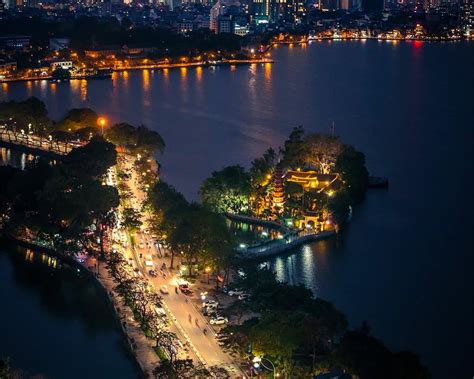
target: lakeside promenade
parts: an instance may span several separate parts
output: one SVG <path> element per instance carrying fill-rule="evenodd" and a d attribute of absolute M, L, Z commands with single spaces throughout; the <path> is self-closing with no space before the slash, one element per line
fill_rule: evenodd
<path fill-rule="evenodd" d="M 233 221 L 246 223 L 264 226 L 278 230 L 281 232 L 285 233 L 282 238 L 268 241 L 252 246 L 238 247 L 237 252 L 241 258 L 257 260 L 263 259 L 290 251 L 291 250 L 306 243 L 312 242 L 329 238 L 335 236 L 337 233 L 333 230 L 314 233 L 303 230 L 292 230 L 283 225 L 273 221 L 264 220 L 253 217 L 241 215 L 237 215 L 226 213 L 225 216 L 229 219 Z"/>
<path fill-rule="evenodd" d="M 270 64 L 275 62 L 271 59 L 263 58 L 261 59 L 239 59 L 216 61 L 204 61 L 184 63 L 171 63 L 149 64 L 145 64 L 133 66 L 125 66 L 101 67 L 101 69 L 106 69 L 114 72 L 118 72 L 138 70 L 161 70 L 183 68 L 230 66 L 261 64 Z M 52 81 L 56 80 L 50 75 L 46 75 L 44 76 L 18 77 L 0 79 L 0 83 L 8 83 L 30 81 L 39 81 L 43 80 Z M 70 80 L 96 80 L 105 79 L 105 77 L 99 77 L 92 75 L 71 75 Z"/>

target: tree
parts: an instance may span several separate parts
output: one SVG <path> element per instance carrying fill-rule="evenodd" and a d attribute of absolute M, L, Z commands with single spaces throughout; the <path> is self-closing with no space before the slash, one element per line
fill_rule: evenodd
<path fill-rule="evenodd" d="M 13 101 L 0 103 L 0 118 L 6 126 L 6 129 L 14 133 L 17 139 L 17 134 L 23 130 L 27 134 L 31 132 L 40 137 L 45 137 L 51 129 L 52 123 L 48 116 L 48 112 L 44 103 L 35 97 L 30 97 L 24 101 L 18 102 Z"/>
<path fill-rule="evenodd" d="M 305 143 L 306 147 L 305 163 L 314 168 L 321 173 L 326 174 L 332 173 L 334 170 L 337 158 L 342 149 L 342 145 L 338 137 L 334 137 L 324 134 L 315 133 L 306 137 Z"/>
<path fill-rule="evenodd" d="M 263 186 L 267 185 L 270 180 L 275 166 L 277 162 L 277 155 L 275 151 L 270 147 L 263 155 L 263 156 L 252 161 L 250 171 L 249 169 L 250 179 L 253 186 Z"/>
<path fill-rule="evenodd" d="M 360 201 L 364 196 L 368 186 L 368 172 L 365 165 L 365 158 L 364 154 L 354 149 L 352 146 L 344 145 L 341 152 L 338 156 L 336 161 L 335 168 L 336 172 L 340 173 L 341 177 L 347 188 L 347 191 L 350 197 L 355 201 Z"/>
<path fill-rule="evenodd" d="M 283 149 L 280 149 L 283 158 L 282 163 L 285 167 L 296 168 L 304 166 L 304 159 L 306 155 L 306 146 L 304 136 L 304 130 L 302 126 L 297 126 L 299 127 L 294 127 L 287 140 L 285 141 Z"/>
<path fill-rule="evenodd" d="M 344 225 L 348 220 L 350 212 L 351 199 L 346 189 L 342 189 L 337 191 L 334 196 L 328 199 L 328 208 L 336 224 L 340 225 Z"/>
<path fill-rule="evenodd" d="M 116 164 L 117 154 L 114 145 L 104 140 L 104 139 L 96 135 L 89 143 L 84 146 L 73 149 L 64 159 L 64 163 L 73 175 L 82 175 L 94 178 L 98 178 L 106 174 L 108 168 Z"/>
<path fill-rule="evenodd" d="M 51 75 L 54 80 L 70 80 L 71 76 L 71 74 L 69 70 L 61 68 L 58 68 L 54 70 Z"/>
<path fill-rule="evenodd" d="M 136 146 L 137 150 L 139 150 L 145 153 L 152 153 L 156 151 L 163 153 L 165 147 L 165 143 L 163 139 L 160 134 L 155 131 L 149 129 L 143 125 L 139 125 L 136 130 L 136 140 L 137 138 Z"/>
<path fill-rule="evenodd" d="M 200 189 L 201 202 L 206 206 L 218 213 L 235 213 L 237 214 L 249 212 L 250 178 L 248 173 L 246 173 L 243 167 L 237 165 L 227 167 L 219 171 L 213 172 L 211 177 L 205 180 Z"/>
<path fill-rule="evenodd" d="M 135 229 L 139 229 L 142 225 L 141 216 L 139 212 L 132 208 L 124 208 L 122 212 L 122 225 L 127 228 Z"/>
<path fill-rule="evenodd" d="M 207 376 L 200 376 L 203 372 L 200 367 L 195 367 L 191 359 L 179 359 L 172 362 L 165 360 L 160 363 L 160 365 L 153 370 L 153 373 L 157 379 L 183 379 L 200 378 L 209 377 Z"/>
<path fill-rule="evenodd" d="M 156 234 L 160 234 L 171 243 L 171 268 L 173 268 L 175 251 L 179 249 L 179 244 L 175 244 L 175 241 L 179 241 L 176 236 L 178 225 L 180 225 L 188 210 L 189 204 L 182 194 L 178 192 L 175 188 L 163 181 L 158 181 L 148 194 L 147 205 L 153 212 L 153 221 L 152 225 Z"/>
<path fill-rule="evenodd" d="M 64 118 L 56 125 L 56 129 L 59 130 L 71 132 L 78 132 L 82 129 L 88 129 L 90 133 L 92 130 L 97 131 L 97 124 L 98 116 L 96 112 L 89 108 L 75 108 L 68 111 Z"/>
<path fill-rule="evenodd" d="M 1 360 L 0 358 L 0 379 L 9 379 L 11 371 L 10 368 L 9 360 L 7 357 L 6 359 L 2 358 Z"/>
<path fill-rule="evenodd" d="M 272 357 L 272 360 L 281 366 L 285 378 L 292 378 L 292 373 L 295 363 L 294 355 L 303 342 L 304 331 L 300 322 L 302 314 L 296 313 L 289 313 L 285 312 L 281 313 L 270 312 L 264 314 L 259 323 L 252 328 L 250 332 L 250 339 L 252 343 L 253 351 L 254 355 Z"/>
<path fill-rule="evenodd" d="M 105 131 L 105 136 L 107 140 L 118 146 L 121 146 L 134 153 L 138 153 L 144 155 L 149 155 L 156 151 L 163 153 L 165 146 L 164 141 L 160 134 L 155 131 L 149 129 L 143 125 L 136 127 L 127 123 L 120 123 L 114 125 Z"/>

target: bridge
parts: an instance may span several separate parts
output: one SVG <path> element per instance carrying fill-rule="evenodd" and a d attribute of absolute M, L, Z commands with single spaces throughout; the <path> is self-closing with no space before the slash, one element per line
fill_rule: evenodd
<path fill-rule="evenodd" d="M 55 139 L 50 135 L 47 138 L 27 133 L 23 131 L 19 133 L 7 130 L 0 127 L 0 143 L 6 147 L 16 148 L 30 152 L 33 154 L 54 156 L 54 157 L 59 158 L 67 154 L 76 147 L 82 146 L 82 143 L 72 143 L 64 141 L 59 141 Z"/>

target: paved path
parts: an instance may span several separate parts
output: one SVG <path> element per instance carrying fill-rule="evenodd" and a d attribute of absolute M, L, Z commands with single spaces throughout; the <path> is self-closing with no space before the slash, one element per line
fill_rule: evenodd
<path fill-rule="evenodd" d="M 173 323 L 171 329 L 177 334 L 184 346 L 189 347 L 189 356 L 196 363 L 202 363 L 208 367 L 217 366 L 225 368 L 233 378 L 243 377 L 243 374 L 230 356 L 223 352 L 216 339 L 214 330 L 203 316 L 190 301 L 186 302 L 186 296 L 181 293 L 176 294 L 175 289 L 177 285 L 175 273 L 165 268 L 164 272 L 166 276 L 151 277 L 148 272 L 152 267 L 145 267 L 146 257 L 151 255 L 154 267 L 158 272 L 164 260 L 158 258 L 159 252 L 150 236 L 142 232 L 136 232 L 135 236 L 137 247 L 127 248 L 125 253 L 128 258 L 133 258 L 134 266 L 139 269 L 143 276 L 148 278 L 158 293 L 161 286 L 167 284 L 170 294 L 162 294 L 164 307 Z M 141 205 L 147 196 L 142 189 L 136 170 L 130 169 L 131 177 L 126 182 L 132 193 L 130 203 L 137 211 L 141 211 Z M 133 167 L 133 157 L 127 156 L 120 156 L 120 163 L 122 167 Z M 195 291 L 194 296 L 199 296 L 199 292 L 190 286 Z M 207 335 L 202 331 L 207 328 Z M 167 268 L 170 262 L 166 262 Z M 191 322 L 188 320 L 191 315 Z M 144 222 L 146 217 L 142 217 Z"/>

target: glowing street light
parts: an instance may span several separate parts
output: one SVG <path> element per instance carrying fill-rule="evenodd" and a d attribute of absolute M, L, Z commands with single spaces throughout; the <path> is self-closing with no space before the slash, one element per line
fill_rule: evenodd
<path fill-rule="evenodd" d="M 97 119 L 97 123 L 101 128 L 101 133 L 103 136 L 104 132 L 104 128 L 106 124 L 107 121 L 106 121 L 105 117 L 102 117 L 102 116 Z"/>
<path fill-rule="evenodd" d="M 272 361 L 267 358 L 259 357 L 255 356 L 252 360 L 253 364 L 253 367 L 257 369 L 261 366 L 268 370 L 270 370 L 270 368 L 264 365 L 262 361 L 264 360 L 269 362 L 272 367 L 273 371 L 273 375 L 274 379 L 280 376 L 280 374 L 276 372 L 276 370 L 275 366 Z"/>

